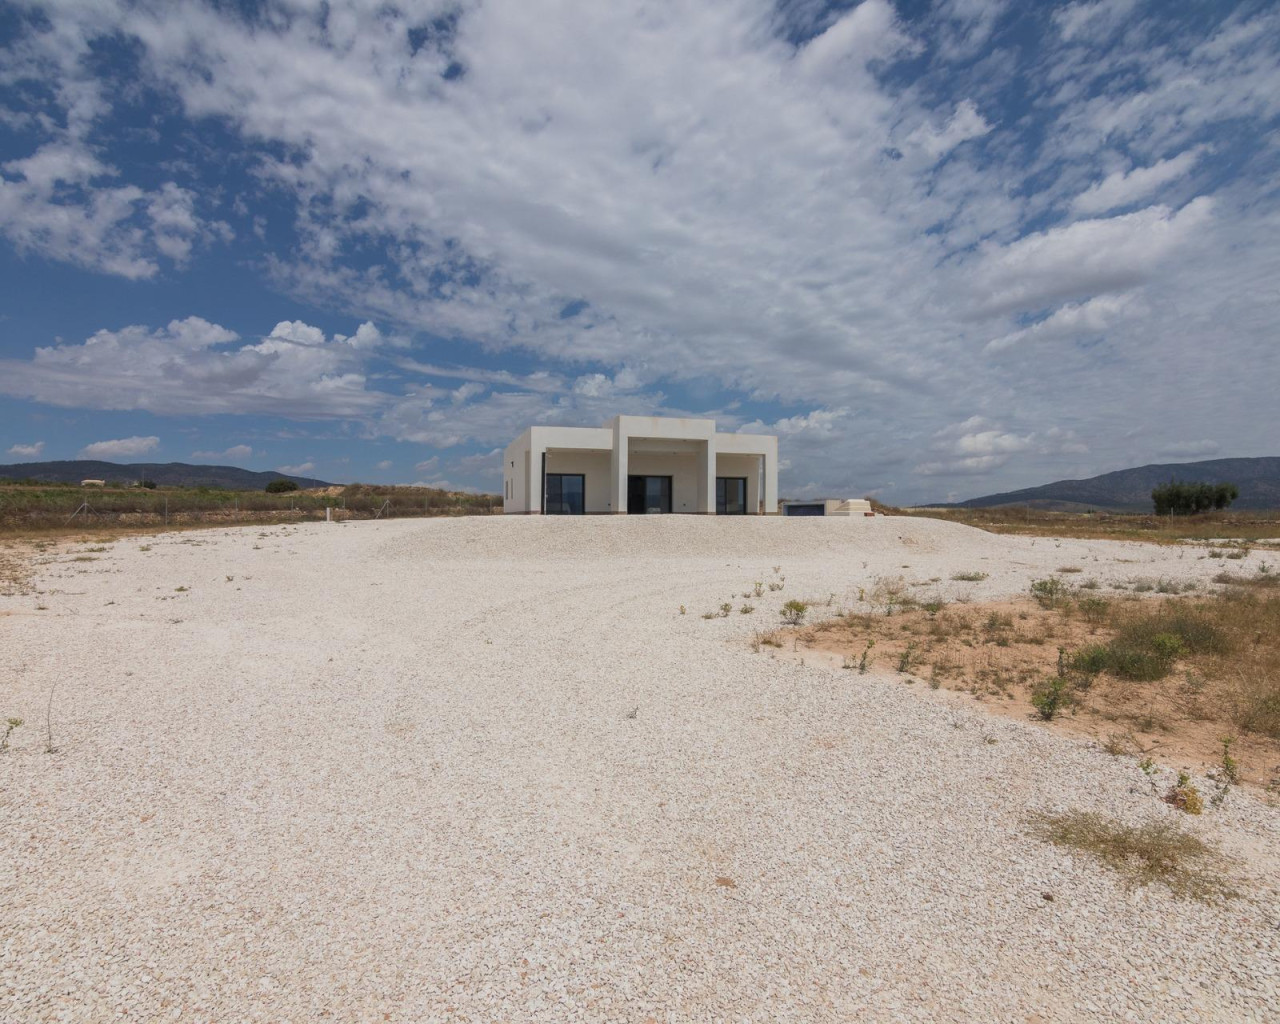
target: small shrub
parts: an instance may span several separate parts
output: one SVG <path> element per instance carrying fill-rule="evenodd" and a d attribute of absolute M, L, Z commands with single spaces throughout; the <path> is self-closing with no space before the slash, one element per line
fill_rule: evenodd
<path fill-rule="evenodd" d="M 866 646 L 863 651 L 858 664 L 858 669 L 860 674 L 865 674 L 868 670 L 868 659 L 870 651 L 875 645 L 874 639 L 868 641 Z"/>
<path fill-rule="evenodd" d="M 967 571 L 954 574 L 950 577 L 953 581 L 970 582 L 980 582 L 988 579 L 988 574 L 980 571 Z"/>
<path fill-rule="evenodd" d="M 1042 719 L 1049 721 L 1056 717 L 1059 712 L 1070 705 L 1072 701 L 1068 680 L 1060 675 L 1043 681 L 1033 689 L 1030 700 Z"/>
<path fill-rule="evenodd" d="M 299 486 L 295 481 L 287 479 L 281 478 L 269 482 L 265 488 L 266 493 L 285 493 L 299 490 Z"/>
<path fill-rule="evenodd" d="M 1077 606 L 1083 618 L 1088 622 L 1095 625 L 1100 624 L 1106 620 L 1110 605 L 1108 601 L 1102 598 L 1089 596 L 1081 599 Z"/>
<path fill-rule="evenodd" d="M 1069 661 L 1069 665 L 1072 670 L 1086 675 L 1094 676 L 1108 669 L 1110 660 L 1110 652 L 1107 645 L 1098 644 L 1085 647 L 1076 652 Z"/>
<path fill-rule="evenodd" d="M 724 602 L 720 607 L 719 613 L 721 617 L 728 618 L 734 608 L 731 602 Z"/>
<path fill-rule="evenodd" d="M 750 614 L 754 612 L 754 606 L 748 603 L 742 605 L 740 609 L 740 614 Z"/>
<path fill-rule="evenodd" d="M 756 581 L 753 586 L 753 595 L 757 598 L 762 597 L 764 590 L 764 585 L 762 581 Z"/>
<path fill-rule="evenodd" d="M 1165 802 L 1189 814 L 1198 815 L 1202 813 L 1204 805 L 1203 798 L 1186 772 L 1179 772 L 1175 783 L 1165 795 Z"/>
<path fill-rule="evenodd" d="M 779 614 L 788 625 L 797 626 L 802 625 L 810 605 L 803 601 L 793 599 L 787 601 L 782 607 Z"/>
<path fill-rule="evenodd" d="M 1060 574 L 1070 574 L 1079 573 L 1083 571 L 1081 567 L 1071 566 L 1061 566 L 1056 571 Z"/>
<path fill-rule="evenodd" d="M 915 651 L 915 642 L 913 641 L 908 643 L 905 649 L 900 653 L 897 671 L 901 674 L 909 671 Z"/>
<path fill-rule="evenodd" d="M 1048 608 L 1056 607 L 1067 591 L 1066 585 L 1059 579 L 1051 577 L 1046 579 L 1032 581 L 1030 591 L 1035 600 L 1043 607 Z"/>
<path fill-rule="evenodd" d="M 5 730 L 2 736 L 0 736 L 0 753 L 7 751 L 9 744 L 10 736 L 14 730 L 20 727 L 23 723 L 23 719 L 15 717 L 9 717 L 5 723 Z"/>

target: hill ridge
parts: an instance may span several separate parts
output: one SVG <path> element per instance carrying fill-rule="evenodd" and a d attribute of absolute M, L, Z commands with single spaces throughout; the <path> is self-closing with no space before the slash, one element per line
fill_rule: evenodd
<path fill-rule="evenodd" d="M 303 488 L 334 486 L 327 481 L 273 471 L 254 471 L 232 466 L 212 466 L 177 462 L 163 463 L 117 463 L 98 460 L 56 460 L 52 461 L 0 465 L 0 479 L 31 479 L 49 483 L 78 483 L 84 479 L 100 479 L 130 483 L 143 479 L 167 486 L 206 486 L 240 490 L 263 489 L 271 480 L 290 479 Z"/>
<path fill-rule="evenodd" d="M 1034 487 L 986 495 L 950 503 L 936 503 L 932 507 L 955 508 L 984 508 L 1005 505 L 1024 505 L 1053 510 L 1071 510 L 1083 507 L 1122 511 L 1152 511 L 1150 493 L 1153 488 L 1174 479 L 1190 482 L 1235 483 L 1241 494 L 1231 507 L 1247 509 L 1280 508 L 1280 457 L 1264 457 L 1225 458 L 1181 463 L 1156 463 L 1104 473 L 1090 478 L 1061 480 Z"/>

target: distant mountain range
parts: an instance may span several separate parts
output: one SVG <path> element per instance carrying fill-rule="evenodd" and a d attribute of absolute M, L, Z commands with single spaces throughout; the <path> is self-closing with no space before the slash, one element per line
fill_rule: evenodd
<path fill-rule="evenodd" d="M 97 479 L 125 484 L 147 479 L 163 486 L 220 487 L 232 490 L 262 490 L 271 480 L 290 479 L 303 488 L 333 486 L 318 479 L 294 476 L 272 471 L 254 472 L 236 467 L 195 465 L 179 463 L 155 464 L 124 464 L 87 460 L 71 460 L 0 465 L 0 479 L 31 479 L 51 483 L 78 483 L 84 479 Z"/>
<path fill-rule="evenodd" d="M 1150 465 L 1108 473 L 1082 480 L 1065 480 L 1027 489 L 989 495 L 931 507 L 980 508 L 1011 505 L 1022 505 L 1049 510 L 1078 511 L 1089 509 L 1152 512 L 1151 490 L 1174 479 L 1187 482 L 1235 483 L 1241 493 L 1232 508 L 1255 509 L 1280 508 L 1280 456 L 1207 460 L 1201 462 Z"/>

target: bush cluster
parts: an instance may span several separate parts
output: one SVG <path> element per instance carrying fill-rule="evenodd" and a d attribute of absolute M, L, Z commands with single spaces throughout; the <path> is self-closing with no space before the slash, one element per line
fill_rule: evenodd
<path fill-rule="evenodd" d="M 284 478 L 273 480 L 266 485 L 265 490 L 268 493 L 282 493 L 295 491 L 299 490 L 299 486 L 295 481 Z"/>
<path fill-rule="evenodd" d="M 1230 483 L 1216 484 L 1183 482 L 1172 480 L 1168 483 L 1154 488 L 1151 495 L 1156 515 L 1188 515 L 1205 512 L 1211 509 L 1220 510 L 1227 508 L 1239 495 L 1238 487 Z"/>
<path fill-rule="evenodd" d="M 1128 622 L 1109 643 L 1087 646 L 1074 653 L 1070 668 L 1091 677 L 1105 670 L 1118 678 L 1136 681 L 1153 681 L 1166 677 L 1179 657 L 1189 654 L 1221 654 L 1227 647 L 1225 636 L 1215 624 L 1191 608 L 1167 608 Z"/>

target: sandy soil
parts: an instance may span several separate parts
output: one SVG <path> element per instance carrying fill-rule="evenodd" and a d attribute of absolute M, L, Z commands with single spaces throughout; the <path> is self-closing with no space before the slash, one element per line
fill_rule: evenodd
<path fill-rule="evenodd" d="M 988 715 L 968 697 L 753 653 L 746 639 L 793 596 L 854 606 L 858 591 L 891 574 L 991 601 L 1025 592 L 1029 581 L 1070 563 L 1103 581 L 1139 577 L 1207 580 L 1222 567 L 1198 549 L 994 536 L 932 520 L 653 519 L 488 518 L 273 527 L 123 539 L 90 556 L 75 548 L 37 569 L 33 592 L 0 597 L 0 715 L 24 718 L 0 760 L 0 1020 L 365 1021 L 1263 1021 L 1280 1019 L 1280 813 L 1244 791 L 1187 825 L 1232 853 L 1242 897 L 1219 906 L 1175 899 L 1160 887 L 1128 889 L 1106 869 L 1028 836 L 1030 811 L 1092 808 L 1134 823 L 1174 814 L 1134 762 L 1029 724 Z M 758 581 L 784 577 L 785 587 L 755 600 L 754 614 L 701 619 Z M 45 707 L 53 687 L 53 754 L 45 753 Z M 950 583 L 954 572 L 987 571 L 982 583 Z"/>

